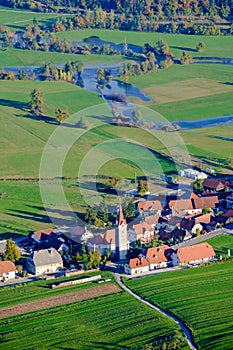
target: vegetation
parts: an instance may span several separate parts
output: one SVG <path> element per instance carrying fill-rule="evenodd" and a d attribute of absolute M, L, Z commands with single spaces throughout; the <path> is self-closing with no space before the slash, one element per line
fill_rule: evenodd
<path fill-rule="evenodd" d="M 26 343 L 27 347 L 34 348 L 39 346 L 41 348 L 62 348 L 88 349 L 99 346 L 101 348 L 115 349 L 125 347 L 138 347 L 155 346 L 159 350 L 163 343 L 171 344 L 176 341 L 181 345 L 181 349 L 186 349 L 186 342 L 180 342 L 183 337 L 178 328 L 173 322 L 146 306 L 125 292 L 121 292 L 63 306 L 23 315 L 0 321 L 0 332 L 2 336 L 2 343 L 4 340 L 4 349 L 24 349 Z M 15 287 L 15 294 L 17 295 L 19 291 Z M 78 285 L 74 290 L 78 290 Z"/>
<path fill-rule="evenodd" d="M 233 255 L 233 237 L 230 235 L 225 234 L 227 235 L 221 235 L 207 240 L 208 243 L 212 245 L 217 255 L 218 256 L 223 255 L 221 256 L 226 257 L 228 253 L 229 248 L 230 250 L 231 258 Z"/>
<path fill-rule="evenodd" d="M 231 347 L 233 335 L 232 330 L 232 322 L 231 312 L 233 303 L 232 288 L 232 281 L 233 263 L 227 263 L 215 264 L 210 266 L 159 274 L 148 277 L 127 281 L 126 284 L 144 298 L 148 300 L 179 317 L 182 321 L 186 323 L 193 333 L 195 342 L 199 349 L 207 349 L 226 350 Z"/>
<path fill-rule="evenodd" d="M 18 248 L 14 242 L 13 242 L 11 238 L 9 238 L 6 243 L 5 253 L 4 256 L 4 260 L 9 260 L 13 262 L 14 263 L 18 261 L 19 261 L 21 254 Z"/>

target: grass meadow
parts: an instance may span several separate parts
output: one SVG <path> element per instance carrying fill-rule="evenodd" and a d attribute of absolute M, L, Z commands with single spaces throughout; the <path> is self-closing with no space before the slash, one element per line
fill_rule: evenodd
<path fill-rule="evenodd" d="M 225 57 L 233 57 L 233 40 L 231 36 L 219 37 L 221 36 L 209 36 L 187 35 L 178 34 L 154 33 L 136 32 L 113 30 L 84 29 L 86 30 L 81 30 L 56 33 L 57 36 L 62 39 L 66 38 L 72 41 L 80 41 L 91 36 L 98 36 L 100 39 L 116 43 L 122 43 L 126 40 L 129 43 L 142 46 L 146 43 L 155 46 L 157 41 L 161 39 L 166 40 L 172 51 L 176 57 L 180 57 L 184 50 L 190 55 L 194 57 L 206 56 Z M 196 50 L 196 44 L 200 41 L 204 41 L 206 45 L 206 50 L 202 53 L 198 53 Z"/>
<path fill-rule="evenodd" d="M 218 256 L 223 254 L 227 254 L 228 253 L 228 249 L 230 249 L 231 253 L 232 256 L 233 252 L 233 236 L 226 234 L 225 235 L 221 235 L 208 240 L 207 241 L 208 243 L 212 245 L 215 251 L 215 252 Z"/>
<path fill-rule="evenodd" d="M 138 279 L 130 280 L 126 282 L 127 286 L 147 300 L 148 300 L 177 316 L 184 322 L 185 322 L 192 331 L 194 336 L 194 341 L 199 349 L 229 350 L 231 348 L 233 339 L 233 323 L 232 316 L 233 298 L 232 279 L 233 265 L 231 261 L 226 263 L 216 264 L 208 266 L 155 275 Z"/>
<path fill-rule="evenodd" d="M 174 323 L 143 304 L 125 292 L 113 294 L 72 304 L 14 317 L 0 321 L 0 332 L 1 340 L 0 349 L 48 349 L 103 349 L 141 349 L 148 344 L 153 344 L 158 345 L 178 333 L 178 328 Z M 180 348 L 187 349 L 185 341 Z"/>

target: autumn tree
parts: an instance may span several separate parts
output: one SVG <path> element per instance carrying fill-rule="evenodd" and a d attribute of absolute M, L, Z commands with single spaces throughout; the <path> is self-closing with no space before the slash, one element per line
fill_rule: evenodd
<path fill-rule="evenodd" d="M 19 260 L 21 256 L 21 254 L 18 248 L 14 242 L 13 242 L 12 238 L 10 238 L 7 240 L 6 247 L 4 256 L 4 260 L 9 260 L 13 262 L 15 262 Z"/>
<path fill-rule="evenodd" d="M 63 122 L 65 120 L 69 118 L 70 116 L 69 112 L 67 108 L 58 108 L 55 110 L 56 118 L 59 124 Z"/>
<path fill-rule="evenodd" d="M 148 184 L 147 180 L 142 180 L 138 181 L 138 189 L 137 187 L 139 195 L 141 196 L 145 195 L 148 191 L 149 190 L 148 185 Z"/>
<path fill-rule="evenodd" d="M 38 89 L 34 89 L 31 93 L 30 109 L 32 113 L 38 115 L 43 113 L 44 103 L 44 96 L 43 92 L 39 91 Z"/>
<path fill-rule="evenodd" d="M 202 41 L 200 42 L 198 42 L 196 46 L 196 50 L 199 52 L 204 52 L 205 48 L 206 48 L 206 44 Z"/>

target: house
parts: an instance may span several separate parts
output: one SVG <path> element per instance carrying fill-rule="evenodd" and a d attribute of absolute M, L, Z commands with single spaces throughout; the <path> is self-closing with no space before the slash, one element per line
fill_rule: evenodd
<path fill-rule="evenodd" d="M 126 274 L 130 274 L 132 275 L 140 273 L 147 272 L 149 271 L 149 264 L 147 260 L 143 257 L 139 257 L 141 258 L 134 258 L 129 260 L 124 266 L 124 270 Z"/>
<path fill-rule="evenodd" d="M 65 239 L 61 237 L 60 236 L 54 229 L 46 229 L 39 231 L 35 232 L 31 235 L 31 239 L 35 242 L 35 245 L 36 249 L 43 249 L 54 248 L 58 251 L 62 253 L 68 252 L 69 251 L 69 247 L 65 243 Z"/>
<path fill-rule="evenodd" d="M 173 215 L 177 215 L 184 216 L 188 214 L 192 214 L 201 213 L 204 208 L 208 208 L 218 210 L 219 204 L 218 196 L 214 195 L 210 196 L 204 196 L 200 197 L 196 195 L 188 199 L 173 200 L 169 201 L 168 206 L 170 210 L 171 210 Z"/>
<path fill-rule="evenodd" d="M 191 264 L 198 264 L 207 262 L 215 258 L 215 254 L 214 250 L 211 245 L 205 242 L 206 243 L 196 244 L 198 245 L 189 246 L 181 248 L 177 248 L 179 249 L 171 255 L 172 263 L 173 266 Z"/>
<path fill-rule="evenodd" d="M 196 234 L 197 230 L 202 231 L 208 227 L 215 227 L 217 223 L 216 219 L 213 213 L 211 212 L 212 213 L 200 214 L 196 214 L 190 215 L 184 218 L 181 223 L 180 227 L 183 229 L 187 230 L 192 234 Z"/>
<path fill-rule="evenodd" d="M 166 245 L 162 245 L 157 247 L 149 248 L 144 252 L 142 253 L 146 260 L 148 261 L 149 265 L 149 270 L 152 270 L 160 268 L 164 268 L 168 267 L 171 263 L 171 259 L 170 258 L 173 251 L 170 247 Z"/>
<path fill-rule="evenodd" d="M 186 177 L 194 179 L 194 180 L 205 179 L 209 176 L 203 172 L 200 172 L 196 170 L 192 169 L 188 168 L 190 169 L 184 169 L 179 171 L 178 174 L 179 175 L 183 177 Z"/>
<path fill-rule="evenodd" d="M 216 218 L 217 221 L 219 225 L 228 225 L 232 223 L 233 223 L 233 209 L 229 209 L 227 212 L 222 215 L 218 215 Z"/>
<path fill-rule="evenodd" d="M 57 250 L 53 248 L 48 248 L 50 249 L 45 249 L 37 250 L 33 251 L 27 261 L 27 270 L 31 273 L 35 275 L 39 275 L 58 272 L 59 271 L 63 268 L 63 263 L 61 255 L 59 254 Z"/>
<path fill-rule="evenodd" d="M 205 179 L 202 183 L 202 185 L 205 191 L 207 190 L 212 191 L 218 192 L 224 190 L 225 187 L 228 186 L 229 186 L 229 182 L 224 180 L 210 179 Z"/>
<path fill-rule="evenodd" d="M 160 214 L 162 210 L 162 206 L 160 201 L 159 200 L 151 201 L 147 200 L 149 201 L 142 201 L 138 202 L 137 209 L 138 213 L 141 215 L 149 214 L 150 216 L 152 213 L 156 214 L 154 213 Z"/>
<path fill-rule="evenodd" d="M 229 209 L 233 209 L 233 193 L 230 194 L 230 195 L 226 197 L 226 208 Z"/>
<path fill-rule="evenodd" d="M 14 263 L 10 261 L 0 261 L 0 281 L 3 282 L 7 281 L 11 279 L 15 279 L 16 267 Z"/>
<path fill-rule="evenodd" d="M 156 214 L 154 215 L 149 215 L 144 218 L 144 221 L 148 224 L 152 226 L 154 228 L 155 228 L 159 221 L 160 215 L 161 214 Z"/>
<path fill-rule="evenodd" d="M 74 252 L 79 248 L 81 244 L 86 244 L 88 240 L 94 237 L 93 233 L 88 230 L 86 226 L 76 225 L 75 226 L 67 227 L 67 229 L 63 232 L 61 236 L 65 239 L 66 245 L 70 246 L 71 250 Z"/>
<path fill-rule="evenodd" d="M 163 231 L 159 233 L 160 237 L 160 239 L 167 242 L 170 241 L 174 243 L 175 243 L 187 240 L 191 238 L 192 238 L 192 236 L 187 230 L 183 229 L 175 228 L 172 232 Z"/>
<path fill-rule="evenodd" d="M 141 240 L 143 244 L 144 243 L 150 242 L 154 237 L 154 229 L 151 225 L 146 222 L 142 222 L 137 224 L 132 225 L 132 227 L 128 229 L 128 238 L 130 243 L 134 242 L 137 240 Z"/>

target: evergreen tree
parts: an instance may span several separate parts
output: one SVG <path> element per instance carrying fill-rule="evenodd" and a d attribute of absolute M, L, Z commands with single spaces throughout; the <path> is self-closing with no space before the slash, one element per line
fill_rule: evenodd
<path fill-rule="evenodd" d="M 44 103 L 44 97 L 43 92 L 40 91 L 36 89 L 34 89 L 31 94 L 31 98 L 30 105 L 31 112 L 38 115 L 43 113 Z"/>

